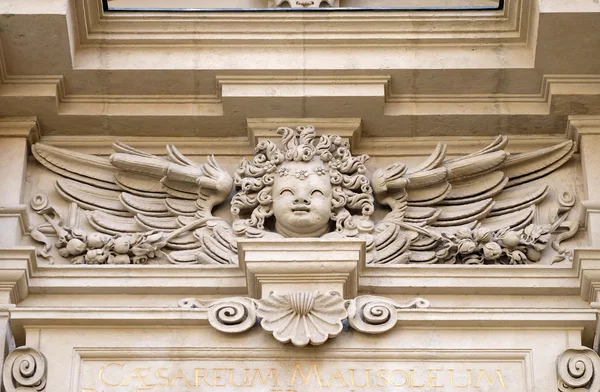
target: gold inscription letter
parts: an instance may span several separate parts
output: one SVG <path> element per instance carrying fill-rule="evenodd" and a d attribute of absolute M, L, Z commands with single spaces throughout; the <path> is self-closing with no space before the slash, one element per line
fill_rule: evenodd
<path fill-rule="evenodd" d="M 102 368 L 99 373 L 99 378 L 101 382 L 108 386 L 119 386 L 124 380 L 124 378 L 120 381 L 117 383 L 110 383 L 105 380 L 103 376 L 104 372 L 110 367 L 113 366 L 117 366 L 121 368 L 121 369 L 126 365 L 119 363 L 109 363 Z"/>
<path fill-rule="evenodd" d="M 451 386 L 455 388 L 461 389 L 465 389 L 469 387 L 471 383 L 471 369 L 469 369 L 467 370 L 468 374 L 468 379 L 467 384 L 463 386 L 459 385 L 456 385 L 454 379 L 454 369 L 449 369 L 449 374 Z"/>
<path fill-rule="evenodd" d="M 388 370 L 386 369 L 381 369 L 377 371 L 377 376 L 380 381 L 377 382 L 376 387 L 386 387 L 389 383 L 387 377 Z"/>
<path fill-rule="evenodd" d="M 183 369 L 178 369 L 177 373 L 175 375 L 171 381 L 170 385 L 168 386 L 173 386 L 177 380 L 183 380 L 188 388 L 192 386 L 188 381 L 185 376 L 182 370 Z"/>
<path fill-rule="evenodd" d="M 278 385 L 276 369 L 272 368 L 271 368 L 269 372 L 263 380 L 263 378 L 260 372 L 260 369 L 255 369 L 255 373 L 251 382 L 250 386 L 253 387 L 255 382 L 258 376 L 260 382 L 263 386 L 266 385 L 270 377 L 274 378 L 273 379 L 273 382 L 272 387 L 276 387 L 280 386 Z"/>
<path fill-rule="evenodd" d="M 143 386 L 153 386 L 156 384 L 148 384 L 145 379 L 145 375 L 140 373 L 140 371 L 142 371 L 146 370 L 150 371 L 150 368 L 137 368 L 136 367 L 129 378 L 121 383 L 122 386 L 128 386 L 130 382 L 134 379 L 139 379 L 142 383 Z"/>
<path fill-rule="evenodd" d="M 214 369 L 213 370 L 213 386 L 218 387 L 224 387 L 227 385 L 225 380 L 223 384 L 219 384 L 216 382 L 222 381 L 221 379 L 221 375 L 217 373 L 220 371 L 225 371 L 229 369 L 225 368 L 216 368 Z"/>
<path fill-rule="evenodd" d="M 313 364 L 308 375 L 306 377 L 304 374 L 299 364 L 296 364 L 289 387 L 293 387 L 295 385 L 296 375 L 299 373 L 305 385 L 309 385 L 310 378 L 314 370 L 319 386 L 319 387 L 323 387 L 321 378 L 320 377 L 316 364 Z"/>
<path fill-rule="evenodd" d="M 409 377 L 407 373 L 405 371 L 398 369 L 391 371 L 389 378 L 389 383 L 394 386 L 397 387 L 401 387 L 406 386 L 409 381 Z M 403 374 L 405 379 L 403 383 L 404 384 L 397 384 L 393 381 L 393 377 L 395 373 L 401 373 Z"/>
<path fill-rule="evenodd" d="M 443 369 L 430 369 L 428 370 L 429 380 L 429 388 L 442 388 L 445 386 L 443 385 L 437 385 L 437 374 L 434 372 L 443 371 Z"/>
<path fill-rule="evenodd" d="M 371 369 L 365 369 L 365 376 L 366 382 L 362 385 L 357 385 L 355 379 L 355 370 L 357 369 L 349 369 L 351 373 L 351 380 L 352 386 L 361 389 L 367 387 L 373 387 L 370 383 L 370 373 Z"/>
<path fill-rule="evenodd" d="M 235 384 L 234 379 L 234 370 L 236 369 L 229 369 L 229 382 L 232 386 L 237 387 L 244 387 L 248 384 L 249 380 L 249 373 L 250 369 L 245 369 L 245 378 L 243 383 L 238 385 L 239 384 Z"/>
<path fill-rule="evenodd" d="M 478 388 L 480 387 L 480 383 L 483 376 L 486 380 L 487 380 L 490 385 L 490 386 L 494 386 L 496 379 L 499 379 L 500 384 L 502 388 L 503 389 L 507 388 L 506 387 L 500 370 L 496 370 L 496 372 L 493 380 L 491 380 L 485 372 L 486 371 L 482 369 L 481 368 L 479 377 L 477 383 L 475 387 Z"/>
<path fill-rule="evenodd" d="M 206 386 L 212 386 L 212 384 L 209 384 L 205 379 L 205 378 L 207 375 L 207 370 L 203 368 L 196 368 L 195 371 L 195 386 L 199 386 L 199 381 L 202 380 Z M 200 375 L 200 371 L 202 371 L 202 375 Z"/>
<path fill-rule="evenodd" d="M 347 387 L 348 386 L 338 368 L 335 373 L 331 378 L 327 386 L 327 388 L 330 388 L 333 382 L 333 381 L 338 380 L 343 384 L 343 387 Z"/>
<path fill-rule="evenodd" d="M 425 386 L 424 384 L 420 386 L 416 385 L 415 384 L 415 373 L 414 369 L 411 369 L 410 372 L 410 387 L 415 388 L 424 388 Z"/>
<path fill-rule="evenodd" d="M 155 375 L 158 379 L 164 381 L 164 383 L 162 382 L 155 385 L 157 386 L 169 386 L 169 378 L 161 373 L 164 371 L 168 371 L 168 368 L 160 368 L 156 370 Z"/>

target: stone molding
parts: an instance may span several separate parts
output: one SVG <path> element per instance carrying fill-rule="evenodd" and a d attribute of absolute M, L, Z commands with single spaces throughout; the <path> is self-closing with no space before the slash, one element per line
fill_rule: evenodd
<path fill-rule="evenodd" d="M 3 385 L 7 392 L 44 392 L 46 389 L 46 381 L 48 364 L 44 355 L 39 351 L 34 348 L 25 346 L 17 348 L 10 353 L 5 360 L 2 374 L 3 376 Z"/>
<path fill-rule="evenodd" d="M 2 299 L 6 303 L 13 304 L 17 304 L 25 299 L 29 295 L 31 282 L 31 265 L 35 263 L 35 249 L 28 247 L 21 247 L 19 248 L 6 248 L 0 249 L 0 293 L 7 293 L 7 297 Z"/>
<path fill-rule="evenodd" d="M 279 291 L 283 288 L 292 284 L 295 290 L 307 289 L 312 290 L 333 291 L 337 292 L 345 298 L 354 298 L 358 292 L 358 285 L 357 266 L 365 262 L 365 245 L 364 241 L 352 239 L 343 239 L 332 241 L 309 238 L 305 239 L 291 239 L 284 243 L 279 241 L 238 240 L 238 252 L 240 267 L 246 271 L 248 291 L 249 297 L 258 298 L 266 297 L 272 291 Z"/>
<path fill-rule="evenodd" d="M 564 352 L 559 359 L 557 364 L 558 382 L 558 391 L 563 392 L 575 391 L 582 392 L 600 392 L 600 377 L 598 373 L 600 370 L 600 358 L 596 352 L 586 347 L 570 348 Z"/>
<path fill-rule="evenodd" d="M 470 267 L 451 265 L 430 265 L 426 267 L 415 265 L 399 265 L 383 268 L 359 263 L 358 275 L 359 291 L 367 291 L 374 294 L 393 293 L 412 295 L 424 292 L 434 295 L 453 294 L 457 295 L 502 293 L 508 295 L 579 295 L 588 302 L 595 302 L 595 281 L 600 282 L 600 249 L 575 249 L 573 263 L 565 266 L 527 265 L 517 267 L 497 265 Z M 33 247 L 19 247 L 0 250 L 0 260 L 18 260 L 10 262 L 27 271 L 26 288 L 32 293 L 58 294 L 62 293 L 83 294 L 108 294 L 112 293 L 127 294 L 145 293 L 154 295 L 195 293 L 208 296 L 216 291 L 225 295 L 248 295 L 248 289 L 245 271 L 238 265 L 223 266 L 203 265 L 179 266 L 175 265 L 141 265 L 137 266 L 121 265 L 57 265 L 39 264 Z"/>
<path fill-rule="evenodd" d="M 398 320 L 398 309 L 421 309 L 430 307 L 430 302 L 419 297 L 402 303 L 382 297 L 368 296 L 360 296 L 350 300 L 344 300 L 336 293 L 303 292 L 299 291 L 285 294 L 272 293 L 261 301 L 249 298 L 228 298 L 216 300 L 202 300 L 191 298 L 182 299 L 178 304 L 185 309 L 199 309 L 208 311 L 208 321 L 213 328 L 226 333 L 238 333 L 247 331 L 255 325 L 257 318 L 261 319 L 260 324 L 263 329 L 272 333 L 275 339 L 283 343 L 291 342 L 295 346 L 320 345 L 340 334 L 343 329 L 342 321 L 347 320 L 351 328 L 362 333 L 375 334 L 386 332 L 395 327 Z"/>
<path fill-rule="evenodd" d="M 539 94 L 426 94 L 370 93 L 373 100 L 383 100 L 387 116 L 481 115 L 507 116 L 516 115 L 533 117 L 550 114 L 567 115 L 569 103 L 573 96 L 589 97 L 596 96 L 600 90 L 600 78 L 596 75 L 545 75 Z M 203 96 L 101 95 L 74 95 L 65 91 L 63 76 L 40 77 L 33 75 L 7 76 L 4 84 L 10 88 L 12 97 L 30 100 L 55 98 L 58 102 L 58 111 L 94 118 L 106 115 L 137 116 L 141 113 L 148 112 L 181 118 L 188 116 L 191 110 L 198 116 L 225 117 L 232 99 L 252 99 L 254 104 L 272 99 L 268 96 L 254 97 L 239 96 L 239 91 L 233 96 L 224 95 L 219 84 L 215 95 Z M 251 153 L 253 143 L 245 136 L 235 136 L 217 140 L 206 135 L 198 138 L 189 137 L 180 140 L 191 143 L 189 147 L 198 153 L 215 152 L 222 155 L 232 151 L 242 155 Z M 70 148 L 80 148 L 93 153 L 104 153 L 108 151 L 110 137 L 84 136 L 77 135 L 67 136 L 45 136 L 43 141 Z M 281 80 L 275 84 L 271 81 L 282 77 L 270 74 L 260 77 L 261 81 L 268 84 L 280 95 L 285 89 L 297 87 L 298 83 L 312 84 L 308 78 L 288 78 L 288 82 Z M 352 78 L 324 77 L 320 87 L 322 96 L 339 97 L 337 86 L 341 83 L 352 83 Z M 386 145 L 395 138 L 378 137 L 373 139 L 363 140 L 360 148 L 372 155 L 376 155 L 377 147 Z M 53 100 L 53 105 L 46 107 L 40 115 L 43 119 L 49 114 L 55 114 L 57 107 Z M 372 77 L 354 77 L 356 83 L 373 83 Z M 240 79 L 229 76 L 221 80 L 241 83 Z M 162 138 L 149 137 L 144 143 L 151 143 Z M 118 139 L 129 143 L 126 136 Z M 236 133 L 243 134 L 243 129 L 236 129 Z M 155 124 L 162 124 L 157 118 Z M 293 97 L 284 99 L 298 99 Z M 246 77 L 249 81 L 254 79 Z"/>
<path fill-rule="evenodd" d="M 0 138 L 26 138 L 31 146 L 40 140 L 41 136 L 40 128 L 35 117 L 0 117 Z"/>
<path fill-rule="evenodd" d="M 22 234 L 29 234 L 31 230 L 31 222 L 30 217 L 28 211 L 27 205 L 23 204 L 18 204 L 16 205 L 0 205 L 0 217 L 17 217 L 20 223 Z"/>
<path fill-rule="evenodd" d="M 248 133 L 248 137 L 252 146 L 256 146 L 261 140 L 276 140 L 280 139 L 276 132 L 277 128 L 284 124 L 289 127 L 295 128 L 304 124 L 311 124 L 316 128 L 318 136 L 325 134 L 334 134 L 338 135 L 350 143 L 351 148 L 359 145 L 362 131 L 360 118 L 264 118 L 247 118 Z"/>
<path fill-rule="evenodd" d="M 413 39 L 445 40 L 446 44 L 462 42 L 476 42 L 493 38 L 505 45 L 524 44 L 529 31 L 531 8 L 529 1 L 506 0 L 504 9 L 499 11 L 478 11 L 444 12 L 444 18 L 440 20 L 439 13 L 431 12 L 421 12 L 417 14 L 390 11 L 382 15 L 376 12 L 364 12 L 360 15 L 361 23 L 355 23 L 357 16 L 351 12 L 344 12 L 304 15 L 288 15 L 282 20 L 279 13 L 215 13 L 208 15 L 183 14 L 175 21 L 167 15 L 152 15 L 152 18 L 141 17 L 141 13 L 123 15 L 103 11 L 100 0 L 78 0 L 75 4 L 80 43 L 88 45 L 118 43 L 141 44 L 151 36 L 155 43 L 158 36 L 166 44 L 174 42 L 179 44 L 201 39 L 206 43 L 262 43 L 268 33 L 269 45 L 289 45 L 291 41 L 300 39 L 303 45 L 325 42 L 329 44 L 352 41 L 351 45 L 355 46 L 377 40 L 380 45 L 391 43 L 406 43 Z M 298 23 L 309 23 L 310 29 L 303 28 L 301 35 L 296 27 Z M 466 20 L 468 32 L 457 32 L 458 26 L 464 27 Z M 352 25 L 354 31 L 348 32 L 341 27 Z M 125 20 L 131 29 L 122 27 Z M 163 27 L 166 23 L 168 27 L 169 35 Z M 240 24 L 244 25 L 244 30 L 239 29 Z"/>
<path fill-rule="evenodd" d="M 112 145 L 117 139 L 133 147 L 155 154 L 163 154 L 166 143 L 176 145 L 183 154 L 198 155 L 212 154 L 216 156 L 240 156 L 253 154 L 257 138 L 253 135 L 249 124 L 248 137 L 226 137 L 217 139 L 208 137 L 149 137 L 142 139 L 135 137 L 79 136 L 42 136 L 42 142 L 53 147 L 64 148 L 75 151 L 105 156 L 114 153 Z M 352 151 L 358 154 L 367 154 L 374 157 L 394 155 L 398 157 L 422 155 L 427 155 L 433 150 L 438 142 L 442 142 L 448 145 L 448 154 L 456 154 L 477 151 L 492 141 L 494 137 L 420 137 L 408 138 L 386 137 L 363 137 L 359 127 L 352 135 Z M 516 153 L 552 146 L 566 140 L 572 140 L 572 135 L 510 135 L 510 151 Z M 265 130 L 260 132 L 269 135 L 271 131 Z M 312 119 L 316 122 L 323 121 L 323 119 Z M 287 120 L 278 124 L 288 124 Z M 269 122 L 276 119 L 264 119 Z"/>

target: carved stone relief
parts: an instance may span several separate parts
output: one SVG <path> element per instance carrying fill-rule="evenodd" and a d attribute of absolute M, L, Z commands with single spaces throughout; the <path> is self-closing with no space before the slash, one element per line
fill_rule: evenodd
<path fill-rule="evenodd" d="M 580 347 L 566 350 L 559 359 L 557 367 L 558 378 L 558 388 L 560 392 L 570 392 L 579 391 L 600 392 L 600 379 L 598 372 L 600 369 L 600 358 L 596 352 L 586 347 Z"/>
<path fill-rule="evenodd" d="M 3 384 L 6 392 L 42 392 L 46 390 L 47 361 L 44 355 L 34 348 L 28 347 L 18 347 L 9 354 L 5 360 L 3 370 Z"/>
<path fill-rule="evenodd" d="M 273 0 L 273 7 L 278 8 L 314 8 L 335 7 L 339 7 L 339 0 Z"/>
<path fill-rule="evenodd" d="M 418 298 L 402 303 L 382 297 L 372 296 L 360 296 L 351 300 L 345 300 L 336 293 L 302 292 L 293 292 L 285 294 L 272 293 L 266 298 L 259 300 L 241 297 L 221 299 L 210 301 L 191 298 L 182 299 L 178 305 L 183 308 L 208 310 L 209 324 L 219 331 L 229 333 L 240 333 L 248 330 L 255 325 L 257 318 L 261 319 L 260 326 L 265 330 L 272 333 L 275 339 L 283 343 L 291 342 L 295 346 L 320 345 L 337 336 L 343 331 L 343 322 L 347 320 L 351 328 L 357 331 L 370 334 L 376 334 L 388 331 L 394 327 L 398 321 L 397 310 L 409 308 L 426 308 L 430 306 L 429 300 Z"/>
<path fill-rule="evenodd" d="M 212 156 L 203 165 L 192 161 L 172 146 L 167 146 L 167 158 L 152 155 L 117 142 L 110 159 L 61 149 L 39 143 L 33 146 L 33 154 L 41 164 L 65 178 L 56 181 L 56 189 L 74 208 L 87 211 L 87 221 L 97 232 L 81 231 L 47 203 L 44 195 L 36 195 L 31 202 L 32 208 L 47 221 L 32 230 L 32 238 L 44 244 L 37 254 L 47 258 L 52 245 L 58 248 L 60 256 L 80 264 L 132 264 L 149 262 L 183 264 L 237 264 L 237 238 L 319 237 L 324 239 L 357 238 L 366 241 L 367 263 L 384 265 L 405 263 L 522 264 L 539 262 L 543 251 L 551 244 L 557 255 L 554 261 L 570 259 L 571 253 L 560 244 L 575 234 L 579 224 L 567 218 L 576 198 L 567 190 L 562 193 L 546 224 L 534 224 L 535 206 L 547 196 L 551 186 L 529 183 L 562 166 L 574 153 L 574 143 L 569 141 L 531 152 L 513 155 L 506 152 L 507 137 L 500 137 L 481 151 L 456 158 L 447 158 L 445 145 L 439 144 L 431 155 L 419 165 L 410 168 L 401 161 L 379 169 L 371 175 L 365 165 L 368 155 L 353 156 L 348 142 L 336 135 L 317 136 L 314 127 L 281 128 L 277 132 L 282 135 L 281 145 L 268 140 L 259 142 L 253 159 L 242 159 L 232 177 Z M 230 208 L 233 225 L 211 213 L 216 206 L 227 202 L 233 189 Z M 388 208 L 382 220 L 374 221 L 375 209 Z M 46 238 L 48 233 L 55 233 L 57 240 Z"/>

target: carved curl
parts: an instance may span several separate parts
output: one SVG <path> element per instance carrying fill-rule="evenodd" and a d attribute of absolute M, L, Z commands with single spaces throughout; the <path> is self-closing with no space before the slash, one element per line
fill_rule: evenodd
<path fill-rule="evenodd" d="M 231 211 L 235 219 L 245 212 L 250 214 L 249 218 L 242 221 L 242 225 L 236 225 L 236 234 L 241 235 L 249 228 L 264 229 L 265 220 L 273 215 L 271 189 L 275 173 L 280 165 L 286 161 L 301 161 L 308 162 L 316 158 L 320 159 L 328 168 L 333 191 L 333 205 L 330 218 L 335 222 L 336 230 L 346 236 L 358 236 L 358 228 L 352 211 L 359 212 L 362 223 L 361 228 L 369 228 L 373 225 L 364 225 L 375 210 L 373 192 L 366 174 L 367 170 L 364 164 L 369 157 L 365 155 L 353 157 L 347 142 L 337 135 L 322 135 L 315 146 L 316 131 L 312 126 L 293 128 L 282 127 L 277 130 L 282 136 L 282 147 L 281 151 L 272 141 L 261 141 L 256 148 L 256 155 L 252 161 L 243 160 L 236 171 L 234 181 L 238 191 L 231 201 Z"/>
<path fill-rule="evenodd" d="M 47 361 L 44 355 L 34 348 L 28 347 L 18 347 L 9 354 L 5 361 L 3 371 L 3 382 L 6 392 L 45 392 L 47 371 Z"/>
<path fill-rule="evenodd" d="M 567 349 L 561 356 L 558 361 L 557 367 L 558 377 L 558 388 L 560 392 L 581 392 L 585 391 L 594 392 L 600 392 L 600 377 L 596 374 L 600 368 L 600 358 L 596 352 L 586 347 Z"/>
<path fill-rule="evenodd" d="M 429 301 L 421 298 L 415 298 L 405 302 L 397 302 L 383 297 L 373 296 L 361 296 L 349 301 L 348 310 L 348 320 L 352 328 L 363 333 L 376 334 L 382 333 L 391 330 L 396 324 L 398 319 L 397 310 L 409 308 L 426 308 L 430 306 Z"/>
<path fill-rule="evenodd" d="M 208 319 L 211 326 L 219 331 L 227 333 L 236 333 L 243 332 L 253 327 L 256 322 L 256 306 L 253 299 L 236 297 L 211 301 L 188 298 L 179 301 L 179 306 L 183 308 L 192 309 L 197 308 L 206 309 L 208 312 Z"/>

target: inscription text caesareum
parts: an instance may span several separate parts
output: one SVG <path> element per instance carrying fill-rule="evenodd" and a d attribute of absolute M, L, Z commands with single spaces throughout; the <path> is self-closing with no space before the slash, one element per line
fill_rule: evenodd
<path fill-rule="evenodd" d="M 420 363 L 416 366 L 395 367 L 386 362 L 384 368 L 375 363 L 370 367 L 330 367 L 308 362 L 288 363 L 284 366 L 270 367 L 190 367 L 189 363 L 183 366 L 162 367 L 146 366 L 133 367 L 126 363 L 114 361 L 103 365 L 97 373 L 98 383 L 92 386 L 84 385 L 81 392 L 198 391 L 244 391 L 299 392 L 309 390 L 314 391 L 412 391 L 423 390 L 458 391 L 483 390 L 489 391 L 516 390 L 521 388 L 511 389 L 510 381 L 516 376 L 507 374 L 508 369 L 499 369 L 487 364 L 480 366 L 476 363 L 466 365 L 450 367 L 443 363 Z"/>

